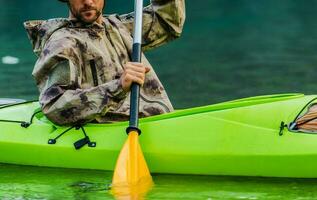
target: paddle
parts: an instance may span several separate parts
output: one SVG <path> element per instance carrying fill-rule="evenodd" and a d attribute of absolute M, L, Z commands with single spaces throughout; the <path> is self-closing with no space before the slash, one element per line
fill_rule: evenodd
<path fill-rule="evenodd" d="M 152 178 L 143 155 L 141 148 L 139 144 L 138 137 L 141 132 L 138 126 L 139 102 L 139 98 L 140 86 L 134 82 L 131 87 L 130 106 L 130 115 L 129 126 L 127 129 L 128 138 L 123 147 L 119 155 L 116 165 L 112 182 L 113 188 L 117 187 L 126 187 L 125 189 L 129 191 L 119 191 L 122 193 L 126 193 L 133 194 L 146 192 L 141 190 L 146 190 L 146 185 L 150 185 L 152 182 Z M 135 0 L 135 10 L 133 42 L 132 58 L 132 62 L 141 62 L 141 50 L 142 28 L 143 0 Z"/>

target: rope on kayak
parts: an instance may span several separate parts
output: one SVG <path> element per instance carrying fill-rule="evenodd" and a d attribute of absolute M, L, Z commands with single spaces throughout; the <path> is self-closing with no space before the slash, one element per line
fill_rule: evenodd
<path fill-rule="evenodd" d="M 84 138 L 79 140 L 74 143 L 74 146 L 76 150 L 80 149 L 81 148 L 85 145 L 88 144 L 89 147 L 96 147 L 96 142 L 91 142 L 85 131 L 86 130 L 82 127 L 84 126 L 81 126 L 76 128 L 78 131 L 79 127 L 82 131 L 85 137 Z"/>
<path fill-rule="evenodd" d="M 58 139 L 65 134 L 71 130 L 75 128 L 77 130 L 81 129 L 84 135 L 84 138 L 77 141 L 74 144 L 75 149 L 78 150 L 84 146 L 84 145 L 88 144 L 88 147 L 96 147 L 96 142 L 91 142 L 88 136 L 87 135 L 85 130 L 83 126 L 81 126 L 75 125 L 77 126 L 73 126 L 67 129 L 61 133 L 56 137 L 48 140 L 48 144 L 56 144 L 57 140 Z"/>
<path fill-rule="evenodd" d="M 36 111 L 38 112 L 34 112 L 31 117 L 29 121 L 29 122 L 24 121 L 10 120 L 6 120 L 0 119 L 0 122 L 4 122 L 15 123 L 20 123 L 21 127 L 26 128 L 28 128 L 33 122 L 34 117 L 39 113 L 43 111 Z"/>
<path fill-rule="evenodd" d="M 65 134 L 74 128 L 77 130 L 81 129 L 84 135 L 84 138 L 77 141 L 74 144 L 75 149 L 77 150 L 81 148 L 85 145 L 88 144 L 89 147 L 96 147 L 96 142 L 91 142 L 83 126 L 81 125 L 75 125 L 67 129 L 54 138 L 48 140 L 48 144 L 56 144 L 57 140 L 58 139 Z M 39 113 L 43 112 L 42 111 L 41 108 L 36 108 L 29 121 L 27 122 L 28 121 L 9 120 L 0 119 L 0 122 L 17 123 L 18 123 L 24 128 L 28 128 L 33 122 L 34 117 Z M 35 101 L 30 101 L 12 104 L 9 104 L 2 107 L 0 107 L 0 109 L 6 108 L 18 105 L 29 103 L 37 102 L 37 100 L 33 100 Z"/>
<path fill-rule="evenodd" d="M 30 122 L 24 121 L 12 120 L 8 120 L 0 119 L 0 122 L 18 123 L 24 128 L 28 128 L 33 122 L 34 117 L 39 113 L 43 111 L 37 109 L 32 115 L 29 121 Z M 33 101 L 29 101 L 17 103 L 10 104 L 0 107 L 0 109 L 2 109 L 18 105 L 22 105 L 23 104 L 37 102 L 37 100 L 31 100 Z"/>
<path fill-rule="evenodd" d="M 313 118 L 307 120 L 300 123 L 295 123 L 296 127 L 295 128 L 300 125 L 302 125 L 309 122 L 314 120 L 317 119 L 317 117 L 313 117 Z"/>
<path fill-rule="evenodd" d="M 72 129 L 76 127 L 74 126 L 71 127 L 64 131 L 56 137 L 52 139 L 50 139 L 48 140 L 48 144 L 56 144 L 58 138 L 59 138 Z"/>
<path fill-rule="evenodd" d="M 299 117 L 301 113 L 305 110 L 307 106 L 311 104 L 311 103 L 317 99 L 317 97 L 315 98 L 314 98 L 307 103 L 300 111 L 292 122 L 290 123 L 289 128 L 292 130 L 296 129 L 298 124 L 299 125 L 306 123 L 315 119 L 317 118 L 309 119 L 308 120 L 303 122 L 299 124 L 296 123 L 296 121 Z"/>
<path fill-rule="evenodd" d="M 300 111 L 295 118 L 289 125 L 283 121 L 281 122 L 279 130 L 279 136 L 282 136 L 283 134 L 283 132 L 284 128 L 288 127 L 289 130 L 296 130 L 298 125 L 304 124 L 315 119 L 317 119 L 317 117 L 312 119 L 309 119 L 299 124 L 296 123 L 296 121 L 304 110 L 305 110 L 307 106 L 308 106 L 314 101 L 317 99 L 317 97 L 315 98 L 314 98 L 307 103 L 305 105 Z"/>

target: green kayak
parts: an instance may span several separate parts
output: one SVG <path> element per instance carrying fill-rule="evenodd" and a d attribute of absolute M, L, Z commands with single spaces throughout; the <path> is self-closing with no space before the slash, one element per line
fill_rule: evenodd
<path fill-rule="evenodd" d="M 302 94 L 283 94 L 248 98 L 201 107 L 175 111 L 176 112 L 140 119 L 140 126 L 142 133 L 139 137 L 143 152 L 152 173 L 165 173 L 215 175 L 259 176 L 280 177 L 317 177 L 317 135 L 291 129 L 292 122 L 311 104 L 316 101 L 317 96 L 306 96 Z M 62 127 L 54 125 L 40 111 L 38 102 L 21 102 L 15 104 L 1 105 L 0 110 L 0 162 L 13 164 L 70 168 L 113 170 L 120 150 L 127 137 L 125 130 L 129 123 L 123 122 L 108 124 L 88 124 L 83 127 Z"/>

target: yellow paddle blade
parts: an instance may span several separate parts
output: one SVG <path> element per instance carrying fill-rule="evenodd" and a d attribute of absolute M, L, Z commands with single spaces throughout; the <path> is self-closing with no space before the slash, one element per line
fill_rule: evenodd
<path fill-rule="evenodd" d="M 150 174 L 149 170 L 142 152 L 138 139 L 138 133 L 134 131 L 129 133 L 128 138 L 123 147 L 119 155 L 116 165 L 113 178 L 112 185 L 112 193 L 116 196 L 130 196 L 129 200 L 130 199 L 139 198 L 140 200 L 140 195 L 145 194 L 149 190 L 150 190 L 153 184 L 152 178 Z"/>

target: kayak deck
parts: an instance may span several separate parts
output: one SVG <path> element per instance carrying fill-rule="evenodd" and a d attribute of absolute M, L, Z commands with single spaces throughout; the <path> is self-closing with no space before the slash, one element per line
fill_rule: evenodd
<path fill-rule="evenodd" d="M 313 134 L 305 134 L 295 133 L 285 129 L 280 137 L 280 125 L 282 121 L 291 122 L 302 108 L 317 96 L 306 96 L 299 94 L 287 94 L 249 98 L 207 106 L 182 110 L 162 115 L 141 119 L 140 126 L 142 133 L 140 137 L 140 143 L 151 172 L 163 173 L 254 176 L 289 177 L 317 177 L 317 136 Z M 55 138 L 70 128 L 57 126 L 48 121 L 40 112 L 34 116 L 32 125 L 24 129 L 19 123 L 0 122 L 1 129 L 0 138 L 0 162 L 16 164 L 55 167 L 113 170 L 119 152 L 126 138 L 125 130 L 128 123 L 124 122 L 109 124 L 88 124 L 83 127 L 91 142 L 97 142 L 95 147 L 84 146 L 78 150 L 75 149 L 73 143 L 85 137 L 82 130 L 71 129 L 58 138 L 55 144 L 48 144 L 49 139 Z M 6 107 L 0 110 L 0 118 L 19 121 L 29 121 L 31 117 L 39 107 L 37 102 Z"/>

